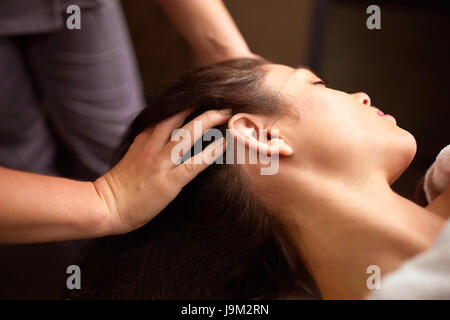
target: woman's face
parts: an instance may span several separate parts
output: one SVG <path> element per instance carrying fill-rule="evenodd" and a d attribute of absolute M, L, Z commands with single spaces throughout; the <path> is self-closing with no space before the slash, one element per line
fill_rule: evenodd
<path fill-rule="evenodd" d="M 298 116 L 288 116 L 280 118 L 274 126 L 280 129 L 280 135 L 294 150 L 293 158 L 297 161 L 299 166 L 317 169 L 326 174 L 352 174 L 379 173 L 385 176 L 390 184 L 404 171 L 411 161 L 416 151 L 416 145 L 414 137 L 407 131 L 398 127 L 394 118 L 383 114 L 379 109 L 371 105 L 371 101 L 368 95 L 364 93 L 356 93 L 350 94 L 329 88 L 313 73 L 305 68 L 294 69 L 283 65 L 270 64 L 264 67 L 267 71 L 265 82 L 273 90 L 277 91 L 293 105 Z"/>

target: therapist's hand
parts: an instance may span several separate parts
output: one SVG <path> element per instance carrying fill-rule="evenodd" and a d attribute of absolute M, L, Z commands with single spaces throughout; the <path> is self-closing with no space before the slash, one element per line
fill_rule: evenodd
<path fill-rule="evenodd" d="M 95 181 L 94 186 L 108 213 L 112 234 L 119 234 L 131 231 L 147 223 L 170 203 L 187 183 L 209 165 L 204 161 L 200 164 L 190 164 L 182 163 L 177 166 L 171 159 L 172 149 L 178 142 L 169 140 L 174 129 L 181 127 L 190 110 L 168 118 L 154 127 L 148 129 L 138 135 L 121 161 L 109 172 Z M 215 126 L 225 123 L 231 115 L 230 110 L 212 110 L 204 113 L 187 124 L 183 128 L 189 131 L 192 138 L 191 145 L 202 136 L 194 136 L 194 120 L 202 121 L 202 133 Z M 213 149 L 222 151 L 218 154 L 214 154 L 215 158 L 219 157 L 225 149 L 225 142 L 223 138 L 208 146 L 203 152 L 192 157 L 201 157 L 205 154 L 211 155 Z"/>

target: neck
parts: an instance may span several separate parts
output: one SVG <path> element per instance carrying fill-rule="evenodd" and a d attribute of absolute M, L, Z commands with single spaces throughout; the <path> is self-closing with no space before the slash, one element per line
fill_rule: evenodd
<path fill-rule="evenodd" d="M 444 219 L 400 196 L 393 191 L 385 179 L 367 179 L 363 182 L 321 181 L 315 176 L 314 184 L 302 182 L 303 186 L 307 185 L 315 187 L 297 188 L 303 194 L 292 196 L 291 205 L 283 209 L 296 221 L 299 249 L 324 299 L 360 299 L 370 293 L 366 282 L 373 272 L 368 273 L 367 268 L 372 265 L 379 266 L 381 273 L 381 279 L 407 260 L 430 247 L 444 223 Z"/>

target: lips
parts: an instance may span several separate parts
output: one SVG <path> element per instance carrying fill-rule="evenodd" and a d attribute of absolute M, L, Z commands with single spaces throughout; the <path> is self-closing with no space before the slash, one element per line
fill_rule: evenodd
<path fill-rule="evenodd" d="M 379 117 L 384 117 L 388 118 L 392 120 L 396 123 L 396 120 L 392 115 L 386 114 L 380 110 L 378 108 L 377 111 L 377 115 L 381 116 Z"/>

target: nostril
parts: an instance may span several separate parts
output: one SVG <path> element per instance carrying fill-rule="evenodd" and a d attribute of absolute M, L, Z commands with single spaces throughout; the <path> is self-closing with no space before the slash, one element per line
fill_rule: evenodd
<path fill-rule="evenodd" d="M 358 100 L 358 102 L 363 104 L 364 105 L 369 106 L 371 105 L 371 101 L 370 96 L 363 92 L 357 92 L 359 93 L 355 93 L 351 94 L 352 96 Z"/>
<path fill-rule="evenodd" d="M 370 106 L 371 104 L 371 100 L 369 96 L 365 93 L 361 93 L 360 98 L 363 104 L 367 106 Z"/>

